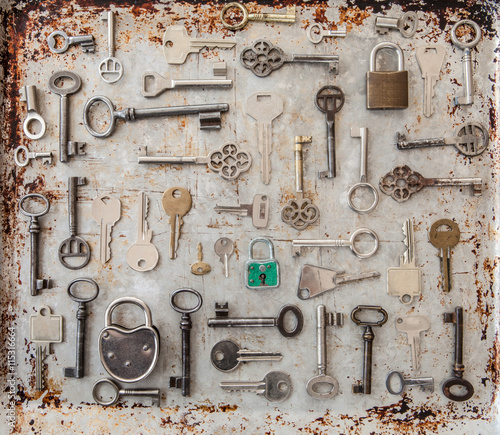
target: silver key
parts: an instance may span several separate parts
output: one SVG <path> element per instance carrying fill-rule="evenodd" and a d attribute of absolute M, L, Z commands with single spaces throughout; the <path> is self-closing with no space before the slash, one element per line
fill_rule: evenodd
<path fill-rule="evenodd" d="M 108 25 L 108 57 L 101 62 L 99 66 L 99 73 L 102 79 L 107 83 L 114 83 L 121 79 L 123 72 L 123 66 L 119 60 L 115 56 L 115 22 L 114 11 L 102 12 L 101 19 L 103 21 L 107 21 Z"/>
<path fill-rule="evenodd" d="M 35 343 L 36 377 L 36 390 L 41 391 L 45 388 L 45 384 L 43 374 L 43 361 L 47 355 L 51 353 L 50 344 L 63 342 L 63 319 L 61 315 L 53 315 L 49 306 L 44 305 L 40 307 L 39 314 L 30 316 L 30 340 Z"/>
<path fill-rule="evenodd" d="M 27 166 L 30 160 L 38 158 L 42 159 L 42 164 L 52 164 L 52 152 L 40 152 L 42 153 L 34 152 L 29 152 L 27 147 L 23 145 L 17 147 L 14 153 L 14 158 L 15 162 L 18 166 L 23 167 Z M 24 154 L 24 158 L 22 157 Z"/>
<path fill-rule="evenodd" d="M 253 204 L 241 204 L 238 206 L 217 206 L 213 209 L 218 213 L 228 213 L 244 217 L 247 216 L 251 216 L 253 226 L 258 229 L 267 227 L 269 219 L 269 199 L 267 195 L 259 194 L 254 195 Z"/>
<path fill-rule="evenodd" d="M 272 121 L 282 114 L 283 110 L 283 100 L 281 96 L 275 93 L 269 92 L 258 92 L 249 97 L 246 103 L 246 110 L 247 114 L 257 121 L 257 131 L 258 137 L 257 142 L 259 151 L 262 157 L 261 166 L 261 178 L 264 184 L 269 184 L 271 176 L 271 166 L 270 159 L 272 139 Z"/>
<path fill-rule="evenodd" d="M 224 264 L 224 271 L 226 279 L 229 275 L 228 270 L 228 260 L 229 256 L 231 256 L 234 251 L 234 245 L 233 241 L 226 237 L 222 237 L 217 240 L 214 246 L 214 250 L 219 257 L 221 262 Z"/>
<path fill-rule="evenodd" d="M 319 23 L 314 23 L 308 27 L 306 31 L 308 39 L 311 43 L 317 44 L 321 42 L 325 37 L 346 37 L 347 33 L 346 28 L 344 27 L 340 29 L 334 30 L 325 30 Z"/>
<path fill-rule="evenodd" d="M 82 35 L 71 37 L 67 35 L 64 31 L 53 31 L 49 36 L 47 40 L 48 41 L 49 49 L 53 52 L 59 54 L 66 52 L 71 45 L 81 45 L 82 50 L 85 52 L 95 53 L 95 48 L 94 39 L 92 35 Z M 56 37 L 63 38 L 63 44 L 61 48 L 57 48 L 57 44 Z"/>
<path fill-rule="evenodd" d="M 432 377 L 412 378 L 404 378 L 403 374 L 396 371 L 392 371 L 388 376 L 386 381 L 386 385 L 387 389 L 391 394 L 396 395 L 402 394 L 406 387 L 419 386 L 424 390 L 428 389 L 430 392 L 434 392 L 434 380 Z M 399 384 L 399 388 L 395 389 L 393 379 L 397 377 Z"/>
<path fill-rule="evenodd" d="M 281 402 L 287 399 L 291 393 L 292 389 L 292 386 L 290 378 L 286 373 L 278 371 L 273 371 L 266 375 L 263 380 L 255 382 L 247 381 L 223 381 L 219 384 L 222 389 L 228 391 L 233 391 L 242 392 L 240 391 L 253 392 L 264 397 L 269 401 L 274 402 Z"/>
<path fill-rule="evenodd" d="M 186 28 L 180 25 L 168 26 L 163 36 L 163 49 L 166 60 L 170 64 L 182 64 L 186 61 L 188 54 L 200 52 L 202 48 L 219 48 L 226 49 L 233 48 L 236 44 L 236 40 L 228 38 L 226 39 L 217 39 L 193 38 L 189 37 Z"/>
<path fill-rule="evenodd" d="M 403 332 L 407 334 L 407 343 L 411 346 L 412 360 L 412 365 L 415 370 L 419 370 L 420 365 L 419 361 L 420 351 L 420 332 L 427 331 L 430 327 L 429 319 L 425 316 L 421 315 L 411 315 L 398 318 L 396 322 L 396 328 L 399 332 Z"/>
<path fill-rule="evenodd" d="M 412 37 L 416 33 L 418 26 L 418 17 L 416 13 L 412 11 L 404 13 L 401 18 L 378 16 L 376 18 L 375 25 L 376 31 L 380 34 L 387 34 L 389 29 L 394 29 L 399 30 L 402 35 L 406 38 Z"/>
<path fill-rule="evenodd" d="M 117 403 L 122 396 L 139 397 L 150 397 L 152 400 L 152 405 L 160 406 L 160 389 L 122 389 L 114 382 L 108 379 L 101 379 L 96 382 L 93 387 L 92 394 L 95 402 L 102 406 L 111 406 Z M 107 386 L 111 388 L 111 393 L 107 394 L 103 389 Z M 110 400 L 105 400 L 106 395 Z"/>
<path fill-rule="evenodd" d="M 30 86 L 25 86 L 20 89 L 21 102 L 26 102 L 27 108 L 27 116 L 23 124 L 23 128 L 25 135 L 29 138 L 33 140 L 37 140 L 43 137 L 46 131 L 46 125 L 45 121 L 39 113 L 38 103 L 37 99 L 36 86 L 32 85 L 28 85 Z M 40 123 L 40 131 L 37 133 L 31 133 L 30 127 L 34 123 Z"/>
<path fill-rule="evenodd" d="M 169 255 L 171 259 L 175 259 L 177 255 L 177 251 L 183 222 L 183 217 L 190 211 L 192 204 L 192 197 L 188 190 L 180 187 L 173 187 L 164 192 L 162 199 L 162 205 L 164 210 L 170 218 L 169 220 L 170 228 L 170 244 Z"/>
<path fill-rule="evenodd" d="M 234 342 L 230 340 L 224 340 L 215 344 L 211 351 L 211 361 L 215 368 L 224 372 L 230 372 L 237 368 L 241 363 L 259 361 L 264 361 L 268 362 L 273 361 L 282 361 L 282 354 L 278 352 L 269 352 L 251 351 L 247 349 L 242 349 Z"/>
<path fill-rule="evenodd" d="M 94 199 L 92 205 L 92 217 L 100 226 L 100 260 L 102 264 L 107 263 L 111 257 L 110 245 L 112 228 L 121 216 L 121 203 L 119 199 L 110 196 L 106 194 L 103 194 Z"/>
<path fill-rule="evenodd" d="M 438 79 L 445 55 L 445 47 L 438 45 L 430 45 L 428 46 L 421 46 L 416 49 L 416 58 L 419 65 L 424 83 L 424 107 L 423 112 L 426 117 L 430 117 L 434 111 L 432 104 L 432 98 L 435 94 L 434 89 Z"/>
<path fill-rule="evenodd" d="M 224 6 L 221 12 L 221 19 L 223 26 L 231 30 L 238 30 L 244 28 L 249 21 L 267 22 L 294 23 L 296 18 L 296 10 L 295 6 L 287 6 L 286 13 L 249 13 L 249 12 L 244 4 L 239 2 L 231 2 Z M 242 16 L 242 20 L 233 24 L 229 23 L 226 19 L 226 16 L 231 9 L 238 9 Z"/>

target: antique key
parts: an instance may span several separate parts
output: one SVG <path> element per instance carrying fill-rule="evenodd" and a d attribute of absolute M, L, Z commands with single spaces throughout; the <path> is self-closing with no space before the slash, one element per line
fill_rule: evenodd
<path fill-rule="evenodd" d="M 106 194 L 102 194 L 93 200 L 92 207 L 92 217 L 100 226 L 100 260 L 103 265 L 110 260 L 111 256 L 110 244 L 111 240 L 111 234 L 112 228 L 121 216 L 121 203 L 119 199 Z"/>
<path fill-rule="evenodd" d="M 377 326 L 381 327 L 387 322 L 388 316 L 386 311 L 382 307 L 378 306 L 358 305 L 351 313 L 351 320 L 359 326 L 363 326 L 365 327 L 363 335 L 364 345 L 363 372 L 363 381 L 353 385 L 352 388 L 352 392 L 356 394 L 371 394 L 372 361 L 372 349 L 375 336 L 372 330 L 372 327 Z M 358 319 L 357 314 L 362 311 L 374 311 L 382 315 L 381 319 L 377 321 L 366 321 Z"/>
<path fill-rule="evenodd" d="M 30 316 L 30 339 L 35 345 L 35 355 L 36 365 L 35 369 L 36 377 L 36 391 L 42 391 L 45 387 L 45 383 L 43 373 L 43 361 L 50 352 L 51 354 L 50 343 L 61 343 L 63 338 L 63 317 L 60 315 L 53 315 L 50 308 L 44 304 L 40 308 L 38 315 L 34 315 Z"/>
<path fill-rule="evenodd" d="M 213 209 L 218 213 L 228 213 L 240 216 L 251 216 L 253 226 L 258 229 L 267 227 L 269 219 L 269 198 L 267 195 L 257 194 L 254 197 L 252 204 L 241 204 L 238 206 L 217 206 Z"/>
<path fill-rule="evenodd" d="M 64 240 L 59 247 L 58 253 L 59 259 L 62 265 L 69 269 L 75 270 L 83 268 L 89 263 L 91 255 L 90 247 L 87 242 L 77 235 L 78 231 L 77 206 L 77 187 L 80 186 L 86 185 L 86 177 L 68 177 L 68 216 L 70 237 Z M 75 265 L 72 260 L 68 261 L 71 258 L 81 259 L 81 263 Z"/>
<path fill-rule="evenodd" d="M 396 395 L 402 394 L 406 387 L 419 386 L 424 390 L 427 389 L 431 392 L 435 391 L 434 390 L 434 380 L 432 377 L 410 378 L 405 378 L 402 373 L 395 371 L 391 371 L 386 380 L 386 387 L 389 393 Z M 399 384 L 399 388 L 395 389 L 394 383 L 393 379 L 397 379 Z"/>
<path fill-rule="evenodd" d="M 112 406 L 116 404 L 122 396 L 139 397 L 148 397 L 152 399 L 152 405 L 160 406 L 160 389 L 122 389 L 114 382 L 108 379 L 100 379 L 94 384 L 92 392 L 93 398 L 95 402 L 102 406 Z M 103 398 L 108 396 L 103 390 L 107 385 L 111 389 L 111 393 L 108 401 Z"/>
<path fill-rule="evenodd" d="M 54 31 L 48 36 L 47 40 L 49 48 L 52 52 L 59 54 L 66 52 L 71 45 L 81 45 L 82 50 L 85 52 L 94 53 L 95 49 L 94 39 L 92 35 L 82 35 L 71 37 L 67 35 L 64 31 Z M 58 48 L 56 38 L 61 38 L 63 41 L 63 45 Z"/>
<path fill-rule="evenodd" d="M 224 272 L 226 279 L 229 275 L 228 268 L 228 259 L 230 255 L 234 252 L 234 245 L 233 241 L 226 237 L 222 237 L 217 240 L 214 246 L 214 250 L 219 257 L 221 262 L 224 264 Z"/>
<path fill-rule="evenodd" d="M 379 186 L 381 191 L 385 194 L 391 196 L 396 202 L 405 202 L 414 194 L 420 191 L 423 187 L 432 186 L 444 186 L 448 187 L 455 186 L 472 186 L 474 195 L 479 197 L 482 193 L 482 178 L 425 178 L 419 173 L 411 169 L 406 165 L 398 165 L 380 179 Z"/>
<path fill-rule="evenodd" d="M 191 267 L 191 273 L 195 274 L 196 275 L 204 275 L 210 272 L 211 268 L 209 264 L 203 261 L 202 243 L 198 243 L 197 248 L 198 253 L 197 255 L 198 261 L 192 264 Z"/>
<path fill-rule="evenodd" d="M 438 79 L 445 55 L 445 47 L 438 45 L 430 45 L 428 46 L 421 46 L 416 49 L 416 58 L 419 65 L 424 83 L 424 107 L 423 112 L 426 117 L 430 117 L 434 110 L 432 104 L 432 98 L 434 95 L 434 88 Z"/>
<path fill-rule="evenodd" d="M 232 371 L 238 367 L 242 363 L 257 361 L 264 361 L 268 362 L 275 361 L 282 361 L 282 354 L 278 352 L 270 352 L 252 351 L 245 348 L 241 349 L 236 343 L 230 340 L 224 340 L 215 344 L 212 349 L 210 358 L 213 365 L 218 371 L 228 372 Z"/>
<path fill-rule="evenodd" d="M 170 228 L 170 242 L 169 255 L 171 259 L 175 259 L 177 256 L 177 251 L 183 223 L 183 217 L 190 211 L 192 204 L 192 197 L 188 190 L 180 187 L 174 187 L 165 191 L 162 197 L 162 205 L 164 210 L 170 218 L 169 220 Z"/>
<path fill-rule="evenodd" d="M 138 221 L 138 230 L 137 241 L 127 250 L 127 262 L 130 267 L 135 270 L 141 272 L 149 271 L 155 268 L 159 259 L 159 254 L 157 249 L 151 241 L 152 239 L 152 230 L 148 228 L 147 217 L 149 205 L 149 200 L 147 196 L 144 192 L 139 192 L 138 197 L 139 210 Z"/>
<path fill-rule="evenodd" d="M 412 37 L 416 32 L 418 28 L 418 17 L 416 13 L 412 11 L 409 11 L 402 15 L 401 18 L 389 17 L 381 16 L 377 16 L 375 22 L 375 27 L 376 31 L 380 34 L 387 34 L 390 29 L 394 29 L 399 30 L 402 36 L 406 38 Z"/>
<path fill-rule="evenodd" d="M 32 193 L 22 197 L 19 202 L 19 211 L 25 216 L 30 217 L 30 224 L 29 228 L 30 236 L 30 292 L 32 296 L 38 295 L 41 290 L 51 288 L 51 279 L 37 279 L 39 258 L 38 245 L 39 240 L 38 236 L 40 229 L 38 218 L 48 213 L 50 209 L 50 202 L 46 197 L 40 194 Z M 29 198 L 37 198 L 41 200 L 45 203 L 45 207 L 40 212 L 32 212 L 27 209 L 24 204 Z"/>
<path fill-rule="evenodd" d="M 101 62 L 99 66 L 99 73 L 102 79 L 107 83 L 114 83 L 121 79 L 123 72 L 123 66 L 119 60 L 115 56 L 115 17 L 113 11 L 102 12 L 101 19 L 103 21 L 107 21 L 108 27 L 108 57 Z"/>
<path fill-rule="evenodd" d="M 42 116 L 39 113 L 36 86 L 34 85 L 23 86 L 19 91 L 20 93 L 20 101 L 26 102 L 27 110 L 27 115 L 23 124 L 23 131 L 27 137 L 33 140 L 37 140 L 42 138 L 46 131 L 46 123 Z M 39 124 L 39 132 L 33 132 L 30 128 L 33 124 Z"/>
<path fill-rule="evenodd" d="M 23 167 L 27 166 L 30 160 L 38 158 L 42 159 L 42 163 L 47 165 L 52 164 L 52 152 L 30 152 L 26 146 L 22 145 L 16 148 L 14 154 L 14 158 L 15 162 L 18 166 Z M 23 154 L 25 157 L 23 160 Z"/>
<path fill-rule="evenodd" d="M 435 222 L 434 222 L 429 231 L 429 240 L 432 244 L 434 246 L 439 249 L 438 255 L 440 258 L 443 281 L 443 290 L 448 293 L 451 289 L 451 262 L 452 248 L 457 245 L 460 239 L 460 231 L 458 225 L 450 219 L 441 219 Z M 449 230 L 442 231 L 438 230 L 440 226 L 445 226 L 449 228 Z"/>
<path fill-rule="evenodd" d="M 419 370 L 420 364 L 419 360 L 420 354 L 420 332 L 427 331 L 430 327 L 429 319 L 425 316 L 421 315 L 410 315 L 398 318 L 396 321 L 396 329 L 400 332 L 406 333 L 407 337 L 407 343 L 411 346 L 412 360 L 412 365 L 415 370 Z"/>
<path fill-rule="evenodd" d="M 86 304 L 96 299 L 99 293 L 99 286 L 95 281 L 89 278 L 77 278 L 68 284 L 67 292 L 70 299 L 78 303 L 78 310 L 76 314 L 77 322 L 76 358 L 76 367 L 64 367 L 64 376 L 67 377 L 84 378 L 85 338 L 86 333 L 85 324 L 86 324 L 87 312 Z M 93 291 L 86 297 L 75 295 L 73 288 L 78 282 L 85 282 L 93 286 Z"/>
<path fill-rule="evenodd" d="M 182 377 L 170 377 L 170 387 L 181 388 L 183 396 L 190 396 L 190 333 L 192 326 L 190 315 L 201 308 L 203 301 L 201 294 L 195 290 L 182 288 L 173 292 L 170 298 L 170 306 L 176 311 L 182 314 L 180 325 L 182 332 Z M 194 295 L 197 299 L 197 304 L 191 308 L 184 308 L 178 305 L 175 300 L 178 295 L 183 293 L 188 293 Z"/>
<path fill-rule="evenodd" d="M 223 390 L 235 392 L 253 392 L 271 402 L 282 402 L 288 398 L 292 391 L 292 386 L 290 378 L 286 373 L 278 371 L 274 371 L 268 373 L 263 380 L 255 382 L 247 381 L 222 381 L 219 385 Z"/>
<path fill-rule="evenodd" d="M 246 26 L 249 21 L 267 22 L 294 23 L 296 18 L 296 10 L 295 6 L 287 6 L 286 12 L 285 14 L 267 13 L 250 13 L 243 3 L 235 2 L 231 2 L 224 6 L 221 12 L 221 19 L 223 26 L 231 30 L 239 30 Z M 242 16 L 242 20 L 239 22 L 235 22 L 235 24 L 231 24 L 226 18 L 232 9 L 238 10 Z"/>
<path fill-rule="evenodd" d="M 314 23 L 309 26 L 306 31 L 308 39 L 311 43 L 317 44 L 321 42 L 325 37 L 347 37 L 347 32 L 345 27 L 337 30 L 325 30 L 319 23 Z"/>

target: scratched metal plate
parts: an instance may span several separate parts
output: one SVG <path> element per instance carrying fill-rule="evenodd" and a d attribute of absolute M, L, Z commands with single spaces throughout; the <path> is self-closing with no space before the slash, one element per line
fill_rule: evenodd
<path fill-rule="evenodd" d="M 97 65 L 107 54 L 106 25 L 99 20 L 106 3 L 82 1 L 2 2 L 1 52 L 2 66 L 2 335 L 14 324 L 16 329 L 15 402 L 9 400 L 9 384 L 2 380 L 2 414 L 7 421 L 11 405 L 16 416 L 14 432 L 66 432 L 123 433 L 171 432 L 320 433 L 498 433 L 498 280 L 498 165 L 498 11 L 493 2 L 393 2 L 390 10 L 380 1 L 299 2 L 295 25 L 253 23 L 235 33 L 224 30 L 218 18 L 222 3 L 121 1 L 116 20 L 116 57 L 124 63 L 125 73 L 119 84 L 107 85 L 97 75 Z M 161 409 L 130 400 L 108 409 L 93 404 L 90 386 L 105 375 L 97 354 L 97 337 L 104 324 L 104 312 L 109 302 L 126 295 L 141 297 L 152 309 L 154 322 L 161 334 L 161 356 L 155 372 L 136 387 L 159 387 L 162 391 Z M 469 188 L 427 188 L 403 205 L 382 194 L 378 208 L 370 215 L 357 215 L 347 207 L 346 192 L 359 175 L 359 140 L 350 137 L 350 127 L 369 127 L 369 180 L 376 185 L 379 178 L 397 164 L 406 163 L 426 176 L 482 177 L 486 185 L 482 197 L 473 197 Z M 304 385 L 316 372 L 315 306 L 324 302 L 330 310 L 348 314 L 358 304 L 380 304 L 389 312 L 389 323 L 375 331 L 372 396 L 352 395 L 351 385 L 362 378 L 362 330 L 347 319 L 344 328 L 328 330 L 328 372 L 340 383 L 340 394 L 328 402 L 309 398 Z M 348 249 L 306 250 L 300 258 L 292 258 L 291 242 L 298 234 L 280 221 L 280 208 L 294 195 L 293 162 L 293 135 L 313 135 L 305 154 L 305 192 L 321 210 L 321 221 L 299 234 L 303 238 L 348 238 L 355 229 L 366 225 L 376 231 L 382 244 L 376 257 L 359 261 Z M 104 267 L 94 258 L 83 271 L 66 271 L 57 260 L 57 246 L 67 235 L 67 176 L 86 176 L 89 184 L 79 190 L 80 231 L 96 254 L 98 245 L 97 226 L 91 217 L 91 201 L 101 192 L 121 197 L 123 216 L 113 229 L 112 260 Z M 195 117 L 150 120 L 120 125 L 110 139 L 96 140 L 83 127 L 82 108 L 87 99 L 100 93 L 111 98 L 119 108 L 222 102 L 231 104 L 220 132 L 201 132 Z M 402 46 L 410 79 L 410 109 L 401 111 L 377 112 L 365 110 L 365 79 L 371 47 L 386 39 Z M 70 69 L 83 77 L 82 90 L 71 98 L 71 139 L 87 142 L 87 156 L 45 167 L 38 161 L 21 170 L 13 165 L 13 148 L 25 144 L 32 151 L 51 150 L 57 155 L 59 98 L 48 91 L 48 77 L 60 69 Z M 255 165 L 235 182 L 226 182 L 203 166 L 138 166 L 138 147 L 146 144 L 152 154 L 203 155 L 231 140 L 252 152 Z M 334 53 L 340 55 L 340 74 L 332 77 L 323 66 L 287 65 L 262 80 L 240 66 L 239 51 L 263 36 L 290 53 Z M 296 339 L 283 339 L 276 329 L 234 330 L 206 328 L 216 302 L 229 301 L 230 314 L 275 316 L 283 303 L 296 303 L 305 315 L 305 328 Z M 169 308 L 169 293 L 185 285 L 199 290 L 205 298 L 201 311 L 193 315 L 192 348 L 192 396 L 188 398 L 167 387 L 169 376 L 181 373 L 179 315 Z M 256 91 L 280 92 L 285 102 L 284 112 L 273 124 L 272 183 L 267 187 L 260 182 L 255 122 L 245 113 L 245 100 Z M 386 294 L 386 268 L 398 265 L 403 249 L 401 226 L 409 216 L 415 218 L 416 261 L 423 271 L 423 295 L 409 308 Z M 490 125 L 490 148 L 479 157 L 465 158 L 451 147 L 397 152 L 394 133 L 407 130 L 409 139 L 452 135 L 457 126 L 470 119 Z M 80 380 L 63 378 L 63 367 L 74 365 L 76 304 L 68 299 L 65 289 L 71 278 L 91 276 L 101 285 L 101 295 L 89 308 L 86 377 Z M 28 222 L 18 211 L 18 199 L 27 192 L 45 193 L 51 202 L 51 212 L 41 220 L 41 274 L 55 281 L 55 287 L 35 298 L 29 296 L 29 255 Z M 37 392 L 34 387 L 34 345 L 28 341 L 29 317 L 44 304 L 65 317 L 64 342 L 53 346 L 55 353 L 47 358 L 47 391 Z M 236 81 L 232 90 L 178 90 L 148 101 L 140 95 L 140 75 L 148 69 L 173 78 L 210 78 L 212 61 L 226 60 Z M 350 285 L 311 301 L 300 301 L 296 295 L 299 267 L 307 262 L 350 272 L 379 270 L 381 279 Z M 449 35 L 452 24 L 463 17 L 476 20 L 484 32 L 476 56 L 474 106 L 454 109 L 451 99 L 462 92 L 461 50 L 453 48 Z M 272 236 L 282 272 L 280 289 L 258 292 L 245 289 L 242 278 L 249 240 L 257 236 Z M 177 67 L 167 65 L 160 45 L 164 30 L 170 24 L 185 24 L 190 35 L 236 37 L 238 44 L 235 50 L 204 50 Z M 317 179 L 317 172 L 325 169 L 325 119 L 314 106 L 314 94 L 323 84 L 339 84 L 347 95 L 344 107 L 337 115 L 337 177 L 335 182 Z M 449 402 L 441 393 L 442 383 L 453 375 L 453 327 L 442 323 L 442 314 L 459 305 L 465 308 L 464 375 L 475 387 L 475 396 L 465 404 Z M 142 189 L 150 198 L 149 224 L 161 258 L 156 270 L 142 274 L 129 269 L 125 259 L 126 250 L 137 238 L 137 194 Z M 213 344 L 226 337 L 254 350 L 281 351 L 284 357 L 281 363 L 253 363 L 225 375 L 212 368 L 209 357 Z M 221 380 L 257 380 L 272 369 L 287 371 L 295 388 L 289 401 L 276 405 L 250 393 L 226 393 L 217 386 Z M 462 231 L 461 241 L 453 250 L 453 290 L 448 296 L 443 293 L 436 249 L 428 242 L 427 233 L 434 220 L 453 217 Z M 417 46 L 436 42 L 446 46 L 446 57 L 434 99 L 435 112 L 430 120 L 422 116 L 423 82 L 414 54 Z M 193 208 L 185 219 L 177 260 L 168 260 L 169 225 L 160 203 L 162 192 L 173 186 L 187 187 L 193 195 Z M 269 229 L 255 231 L 249 219 L 213 213 L 215 204 L 250 203 L 255 193 L 267 193 L 273 202 Z M 26 109 L 17 96 L 20 86 L 34 84 L 39 88 L 41 113 L 49 125 L 46 136 L 38 142 L 28 142 L 21 129 Z M 396 316 L 420 312 L 431 318 L 431 329 L 421 337 L 421 372 L 411 370 L 410 348 L 395 328 Z M 421 26 L 415 37 L 407 40 L 395 31 L 381 37 L 374 32 L 375 15 L 398 16 L 407 10 L 418 10 Z M 85 54 L 76 46 L 60 56 L 49 52 L 45 38 L 57 28 L 71 35 L 92 33 L 98 42 L 96 54 Z M 392 369 L 410 375 L 433 376 L 437 384 L 433 395 L 414 388 L 402 397 L 387 394 L 384 379 Z M 349 37 L 311 45 L 304 31 L 312 22 L 345 26 Z M 237 251 L 230 259 L 230 278 L 224 278 L 222 266 L 212 249 L 215 241 L 223 235 L 236 241 Z M 189 265 L 196 261 L 196 244 L 201 241 L 213 272 L 201 278 L 189 273 Z M 121 310 L 117 319 L 131 325 L 141 323 L 140 312 Z M 249 9 L 284 12 L 283 3 L 251 4 Z M 6 351 L 1 353 L 2 378 L 10 379 Z"/>

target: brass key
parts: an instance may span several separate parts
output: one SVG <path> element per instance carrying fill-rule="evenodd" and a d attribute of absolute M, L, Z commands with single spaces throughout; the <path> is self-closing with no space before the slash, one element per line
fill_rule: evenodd
<path fill-rule="evenodd" d="M 246 26 L 249 21 L 261 21 L 273 22 L 294 23 L 296 18 L 296 10 L 295 6 L 287 6 L 286 14 L 266 13 L 249 13 L 244 4 L 237 2 L 231 2 L 224 6 L 221 12 L 221 19 L 223 26 L 231 30 L 239 30 Z M 241 21 L 231 25 L 225 18 L 229 15 L 228 11 L 232 10 L 236 9 L 240 11 L 243 17 Z"/>
<path fill-rule="evenodd" d="M 451 289 L 451 259 L 452 249 L 460 241 L 460 231 L 458 225 L 454 222 L 448 219 L 440 219 L 433 224 L 429 232 L 429 240 L 433 245 L 439 249 L 439 256 L 441 260 L 441 264 L 443 279 L 443 290 L 448 293 Z M 449 227 L 450 231 L 439 231 L 438 227 L 445 226 Z"/>
<path fill-rule="evenodd" d="M 164 192 L 162 199 L 162 206 L 165 211 L 170 217 L 169 221 L 170 227 L 170 248 L 169 253 L 171 260 L 176 258 L 181 229 L 183 222 L 182 218 L 188 213 L 192 205 L 192 197 L 188 190 L 180 187 L 173 187 Z"/>

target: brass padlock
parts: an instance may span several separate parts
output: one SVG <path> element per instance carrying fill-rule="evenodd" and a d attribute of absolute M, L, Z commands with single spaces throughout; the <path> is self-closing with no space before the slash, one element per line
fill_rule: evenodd
<path fill-rule="evenodd" d="M 367 109 L 404 109 L 408 108 L 408 71 L 404 71 L 404 55 L 402 50 L 397 44 L 390 42 L 383 42 L 376 45 L 371 52 L 370 61 L 370 69 L 367 73 L 367 96 L 366 105 Z M 398 71 L 376 71 L 376 58 L 379 50 L 386 48 L 396 51 L 398 61 Z"/>

